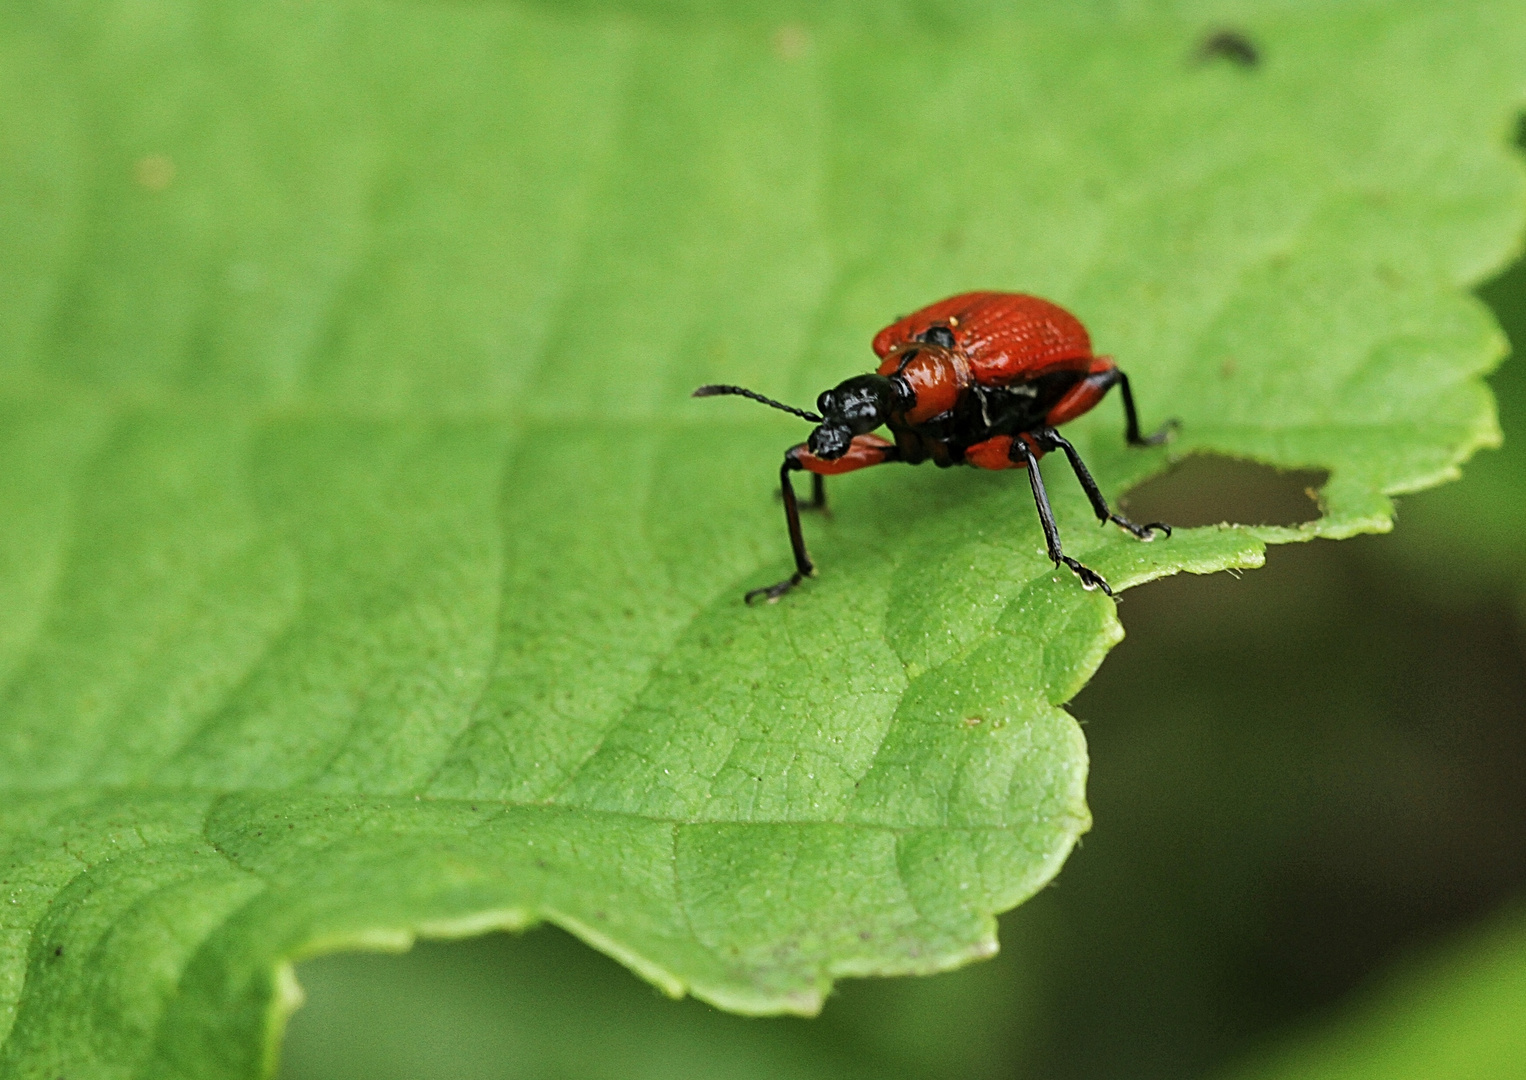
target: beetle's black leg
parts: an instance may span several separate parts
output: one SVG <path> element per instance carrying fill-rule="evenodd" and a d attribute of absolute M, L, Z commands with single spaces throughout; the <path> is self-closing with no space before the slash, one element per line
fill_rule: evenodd
<path fill-rule="evenodd" d="M 771 586 L 752 590 L 744 597 L 749 604 L 761 595 L 773 603 L 807 577 L 814 575 L 814 567 L 806 549 L 801 528 L 800 509 L 790 475 L 794 471 L 806 470 L 812 472 L 814 503 L 824 509 L 825 500 L 821 469 L 835 475 L 901 459 L 896 445 L 873 435 L 854 436 L 846 452 L 833 459 L 816 458 L 804 442 L 787 450 L 780 472 L 780 492 L 784 505 L 796 570 L 790 577 Z"/>
<path fill-rule="evenodd" d="M 1064 452 L 1091 504 L 1095 514 L 1102 523 L 1112 522 L 1143 541 L 1152 541 L 1159 532 L 1169 537 L 1172 531 L 1170 526 L 1162 522 L 1154 522 L 1140 526 L 1121 515 L 1111 511 L 1099 487 L 1073 445 L 1057 432 L 1051 429 L 1040 429 L 1031 433 L 1038 443 L 1047 450 L 1060 450 Z"/>
<path fill-rule="evenodd" d="M 1100 588 L 1108 597 L 1113 595 L 1111 588 L 1101 576 L 1062 551 L 1059 535 L 1040 471 L 1038 459 L 1021 437 L 1013 438 L 1009 455 L 1013 461 L 1025 465 L 1045 537 L 1048 555 L 1058 567 L 1062 563 L 1076 573 L 1085 588 L 1090 589 Z"/>
<path fill-rule="evenodd" d="M 812 473 L 812 495 L 811 500 L 799 503 L 800 512 L 815 511 L 825 514 L 827 510 L 827 503 L 824 482 L 824 477 L 819 474 Z M 782 499 L 782 488 L 778 495 Z"/>
<path fill-rule="evenodd" d="M 751 590 L 744 595 L 745 602 L 751 604 L 759 597 L 765 597 L 772 604 L 807 577 L 814 575 L 814 566 L 810 559 L 804 542 L 797 499 L 789 473 L 803 469 L 796 456 L 797 448 L 792 448 L 786 455 L 780 470 L 781 493 L 785 510 L 789 535 L 797 570 L 789 577 L 771 586 Z"/>
<path fill-rule="evenodd" d="M 1129 445 L 1139 447 L 1160 445 L 1169 439 L 1174 430 L 1180 426 L 1180 422 L 1174 419 L 1169 420 L 1151 435 L 1141 437 L 1136 409 L 1127 375 L 1120 369 L 1114 368 L 1109 374 L 1120 388 L 1126 419 L 1126 440 Z M 1074 465 L 1076 460 L 1072 454 L 1071 459 Z"/>

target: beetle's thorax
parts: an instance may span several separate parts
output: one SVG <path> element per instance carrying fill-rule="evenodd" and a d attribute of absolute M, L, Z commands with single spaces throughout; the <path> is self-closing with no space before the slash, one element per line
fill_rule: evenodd
<path fill-rule="evenodd" d="M 954 408 L 963 392 L 972 384 L 970 365 L 962 350 L 929 343 L 915 342 L 893 347 L 880 366 L 879 373 L 899 382 L 903 388 L 903 398 L 909 405 L 898 411 L 908 425 L 914 426 Z"/>

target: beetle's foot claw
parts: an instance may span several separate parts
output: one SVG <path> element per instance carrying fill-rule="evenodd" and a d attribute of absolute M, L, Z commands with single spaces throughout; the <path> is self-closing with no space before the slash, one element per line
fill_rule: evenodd
<path fill-rule="evenodd" d="M 1121 515 L 1112 514 L 1109 519 L 1115 524 L 1122 528 L 1138 539 L 1144 542 L 1150 542 L 1157 538 L 1158 534 L 1169 538 L 1173 532 L 1171 526 L 1162 522 L 1152 522 L 1142 526 L 1134 523 Z"/>
<path fill-rule="evenodd" d="M 757 598 L 764 597 L 768 603 L 777 603 L 779 599 L 799 584 L 803 579 L 803 575 L 798 572 L 790 577 L 771 586 L 757 588 L 749 591 L 745 594 L 744 601 L 750 606 Z"/>
<path fill-rule="evenodd" d="M 1072 557 L 1061 555 L 1059 560 L 1076 574 L 1080 580 L 1083 587 L 1089 591 L 1100 589 L 1104 594 L 1110 597 L 1114 595 L 1109 585 L 1101 576 Z"/>
<path fill-rule="evenodd" d="M 1130 441 L 1132 445 L 1139 447 L 1149 447 L 1158 446 L 1171 441 L 1182 425 L 1180 420 L 1174 418 L 1167 421 L 1152 434 Z"/>

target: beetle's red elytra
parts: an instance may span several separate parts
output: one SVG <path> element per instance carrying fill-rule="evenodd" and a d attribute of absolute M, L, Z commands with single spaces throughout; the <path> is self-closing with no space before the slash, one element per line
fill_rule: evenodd
<path fill-rule="evenodd" d="M 1026 469 L 1051 560 L 1074 571 L 1085 588 L 1113 592 L 1101 576 L 1064 553 L 1037 461 L 1048 451 L 1063 451 L 1101 523 L 1112 522 L 1143 541 L 1172 533 L 1161 521 L 1141 526 L 1112 511 L 1074 446 L 1054 429 L 1092 409 L 1113 386 L 1121 388 L 1129 446 L 1154 446 L 1168 439 L 1175 420 L 1148 437 L 1141 436 L 1129 381 L 1110 357 L 1095 355 L 1084 324 L 1060 306 L 1032 295 L 975 291 L 953 296 L 893 322 L 875 335 L 871 346 L 882 362 L 874 374 L 856 376 L 819 395 L 819 414 L 797 409 L 735 385 L 705 385 L 692 396 L 740 395 L 796 415 L 817 425 L 806 442 L 788 448 L 779 474 L 796 571 L 787 579 L 746 593 L 748 604 L 761 597 L 773 603 L 816 571 L 804 544 L 799 505 L 789 474 L 801 470 L 813 474 L 813 497 L 806 509 L 825 508 L 823 478 L 888 462 Z M 894 441 L 870 433 L 884 425 Z"/>

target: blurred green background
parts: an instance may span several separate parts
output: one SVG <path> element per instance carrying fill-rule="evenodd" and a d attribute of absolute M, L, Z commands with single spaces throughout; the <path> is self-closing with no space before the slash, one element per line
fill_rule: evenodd
<path fill-rule="evenodd" d="M 820 1019 L 744 1019 L 660 994 L 558 930 L 420 946 L 408 955 L 322 957 L 298 970 L 309 1001 L 291 1020 L 281 1074 L 286 1078 L 883 1077 L 1165 1078 L 1188 1077 L 1526 1077 L 1526 445 L 1526 362 L 1509 362 L 1493 377 L 1508 445 L 1471 462 L 1461 483 L 1403 500 L 1394 535 L 1271 549 L 1265 569 L 1242 576 L 1180 577 L 1128 592 L 1120 607 L 1129 635 L 1071 707 L 1086 726 L 1093 761 L 1089 792 L 1097 823 L 1051 889 L 1002 920 L 1000 957 L 938 978 L 842 983 Z M 1298 521 L 1314 512 L 1302 490 L 1317 477 L 1281 475 L 1241 463 L 1195 461 L 1133 493 L 1132 510 L 1180 523 Z M 1526 352 L 1526 263 L 1480 289 L 1520 352 Z"/>

